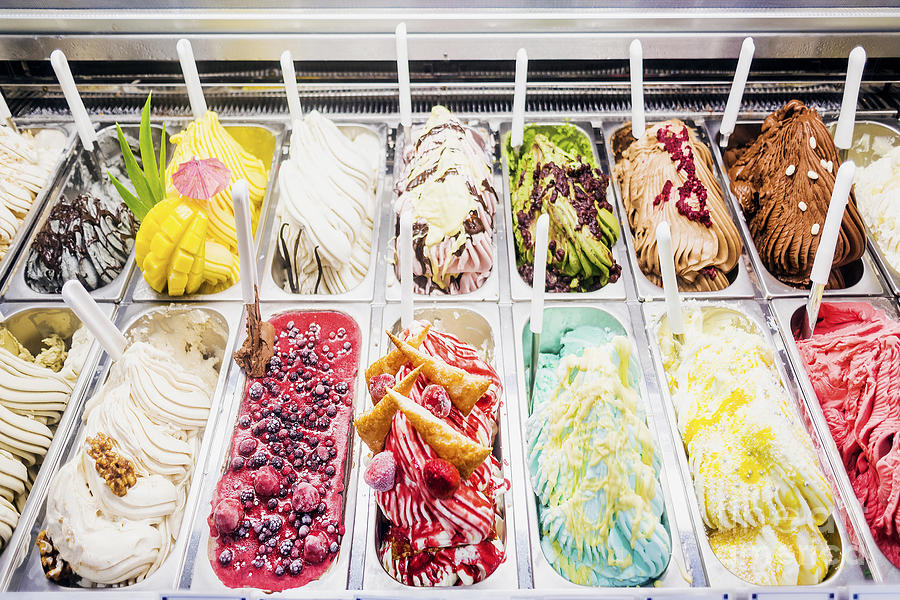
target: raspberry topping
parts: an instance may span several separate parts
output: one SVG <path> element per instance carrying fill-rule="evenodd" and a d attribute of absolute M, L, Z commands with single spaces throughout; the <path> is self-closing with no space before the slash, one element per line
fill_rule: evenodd
<path fill-rule="evenodd" d="M 387 374 L 381 374 L 373 377 L 370 381 L 368 387 L 374 404 L 378 404 L 387 393 L 387 389 L 393 387 L 396 382 L 394 376 Z"/>
<path fill-rule="evenodd" d="M 429 384 L 425 389 L 422 396 L 422 401 L 425 407 L 439 418 L 443 418 L 450 414 L 451 402 L 449 396 L 445 388 L 439 385 L 433 384 Z"/>
<path fill-rule="evenodd" d="M 365 483 L 377 491 L 384 492 L 393 489 L 395 483 L 396 465 L 396 460 L 391 452 L 385 451 L 374 456 L 363 474 Z"/>
<path fill-rule="evenodd" d="M 447 499 L 453 496 L 460 483 L 460 476 L 456 467 L 447 461 L 442 459 L 431 459 L 424 464 L 422 472 L 426 490 L 433 496 L 440 499 Z"/>
<path fill-rule="evenodd" d="M 678 199 L 675 204 L 678 212 L 690 220 L 698 222 L 708 227 L 712 226 L 710 214 L 706 201 L 707 197 L 707 190 L 696 175 L 693 152 L 690 142 L 688 129 L 685 125 L 680 132 L 675 132 L 671 126 L 667 126 L 656 131 L 657 140 L 668 153 L 672 161 L 677 164 L 677 169 L 685 173 L 686 179 L 682 186 L 678 188 Z M 673 185 L 671 181 L 666 181 L 662 191 L 655 198 L 652 205 L 656 206 L 669 200 Z M 696 199 L 697 208 L 692 207 L 689 201 L 692 197 Z"/>

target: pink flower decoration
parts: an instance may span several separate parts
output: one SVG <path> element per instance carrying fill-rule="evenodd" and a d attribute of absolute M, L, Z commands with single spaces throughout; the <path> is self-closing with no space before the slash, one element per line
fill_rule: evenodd
<path fill-rule="evenodd" d="M 230 172 L 224 163 L 215 158 L 201 159 L 195 157 L 190 160 L 182 163 L 173 175 L 173 183 L 180 194 L 186 197 L 199 200 L 203 200 L 211 198 L 226 188 L 230 179 Z"/>

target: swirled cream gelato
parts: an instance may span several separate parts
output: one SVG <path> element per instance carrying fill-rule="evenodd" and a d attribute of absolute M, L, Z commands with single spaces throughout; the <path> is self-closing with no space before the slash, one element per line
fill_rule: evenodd
<path fill-rule="evenodd" d="M 100 584 L 107 585 L 131 583 L 145 578 L 162 566 L 176 542 L 212 401 L 225 344 L 223 335 L 207 311 L 159 312 L 151 322 L 139 329 L 121 359 L 113 365 L 106 381 L 98 393 L 87 402 L 84 413 L 84 426 L 76 454 L 57 472 L 51 484 L 46 507 L 46 528 L 39 540 L 45 573 L 60 583 Z"/>
<path fill-rule="evenodd" d="M 84 329 L 76 330 L 69 349 L 64 339 L 55 333 L 42 340 L 41 351 L 35 356 L 5 327 L 0 327 L 0 547 L 6 544 L 12 535 L 31 486 L 52 441 L 56 425 L 69 400 L 91 343 L 91 339 Z"/>
<path fill-rule="evenodd" d="M 280 164 L 278 181 L 281 198 L 278 208 L 278 217 L 281 224 L 277 232 L 281 265 L 285 272 L 284 289 L 294 293 L 340 293 L 348 291 L 360 283 L 368 272 L 372 245 L 375 210 L 375 194 L 380 154 L 383 150 L 377 136 L 362 127 L 346 133 L 317 111 L 312 111 L 294 125 L 291 139 L 289 159 Z"/>

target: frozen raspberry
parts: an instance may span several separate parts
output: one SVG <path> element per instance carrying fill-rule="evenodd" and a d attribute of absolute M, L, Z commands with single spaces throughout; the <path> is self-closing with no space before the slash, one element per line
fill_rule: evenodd
<path fill-rule="evenodd" d="M 396 382 L 394 376 L 387 374 L 381 374 L 373 377 L 369 382 L 368 388 L 375 404 L 379 403 L 387 393 L 387 389 L 393 387 Z"/>
<path fill-rule="evenodd" d="M 439 385 L 433 384 L 429 384 L 425 389 L 422 397 L 423 405 L 436 416 L 440 418 L 444 418 L 449 414 L 451 406 L 451 402 L 448 394 L 445 388 Z"/>
<path fill-rule="evenodd" d="M 453 496 L 460 483 L 460 476 L 458 471 L 454 465 L 443 459 L 431 459 L 424 464 L 422 472 L 425 486 L 429 493 L 433 496 L 440 499 L 447 499 Z"/>
<path fill-rule="evenodd" d="M 216 527 L 220 535 L 231 533 L 239 527 L 244 514 L 243 508 L 241 504 L 238 500 L 231 498 L 227 498 L 220 501 L 216 506 L 213 512 L 213 516 Z"/>
<path fill-rule="evenodd" d="M 390 451 L 384 451 L 374 456 L 367 467 L 364 473 L 364 479 L 365 483 L 377 491 L 384 492 L 391 490 L 394 486 L 395 482 L 396 466 L 396 461 L 393 455 Z"/>
<path fill-rule="evenodd" d="M 305 482 L 301 482 L 295 488 L 292 494 L 291 502 L 294 509 L 301 512 L 310 512 L 316 509 L 320 501 L 320 495 L 317 489 L 312 485 Z"/>
<path fill-rule="evenodd" d="M 258 495 L 266 497 L 274 496 L 278 493 L 280 485 L 280 479 L 275 469 L 270 466 L 267 466 L 260 469 L 255 482 L 254 487 Z"/>
<path fill-rule="evenodd" d="M 303 557 L 307 562 L 315 564 L 321 563 L 327 557 L 328 549 L 328 543 L 324 534 L 311 534 L 305 538 L 303 553 Z"/>

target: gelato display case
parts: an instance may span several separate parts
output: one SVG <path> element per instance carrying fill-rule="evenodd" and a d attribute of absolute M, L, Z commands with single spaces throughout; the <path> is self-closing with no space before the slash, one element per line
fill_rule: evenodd
<path fill-rule="evenodd" d="M 0 597 L 315 598 L 344 600 L 586 598 L 617 600 L 852 600 L 900 598 L 900 410 L 900 8 L 887 1 L 740 2 L 518 0 L 497 4 L 429 0 L 208 2 L 89 0 L 82 2 L 0 2 Z M 63 287 L 79 281 L 101 315 L 86 318 Z M 828 215 L 841 190 L 849 160 L 856 166 L 844 213 Z M 808 340 L 800 335 L 805 306 L 819 310 Z M 833 241 L 835 250 L 825 269 L 813 267 Z"/>

